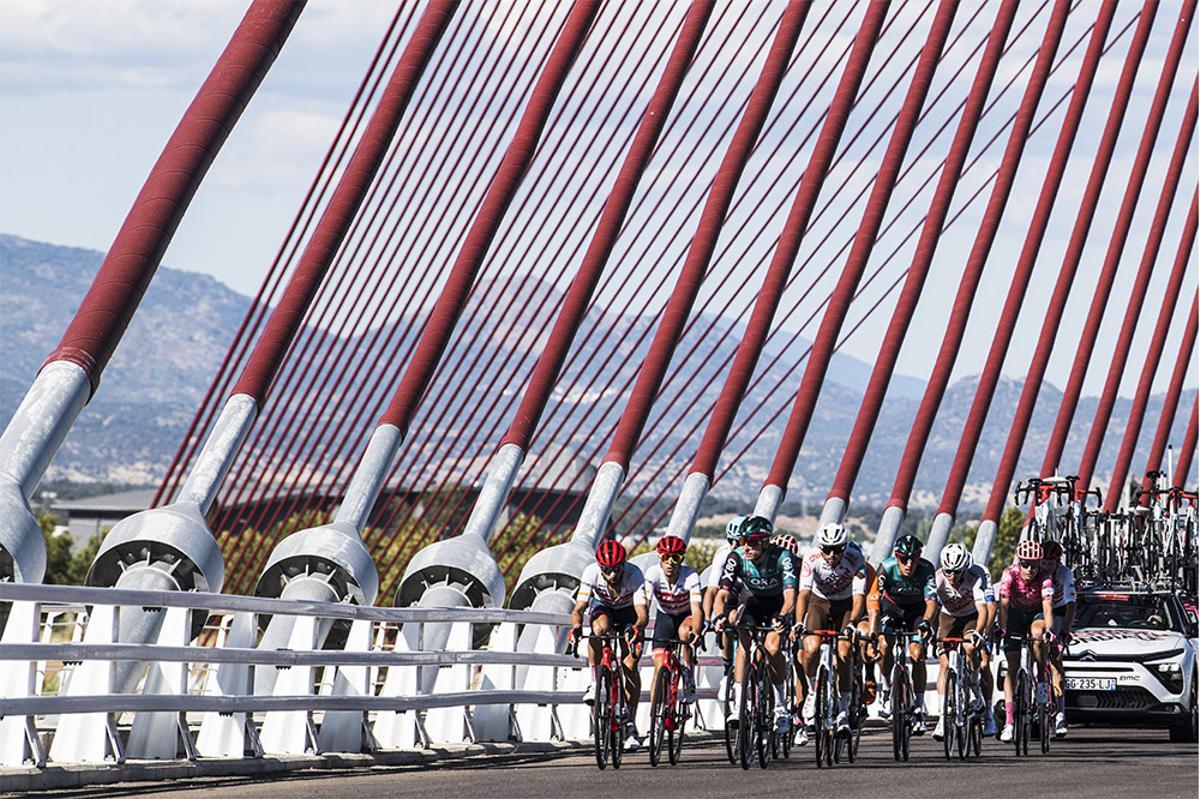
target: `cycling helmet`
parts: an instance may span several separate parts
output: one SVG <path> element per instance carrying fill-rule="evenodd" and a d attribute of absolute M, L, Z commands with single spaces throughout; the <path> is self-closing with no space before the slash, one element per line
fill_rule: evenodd
<path fill-rule="evenodd" d="M 972 556 L 962 544 L 952 543 L 944 548 L 939 556 L 942 569 L 947 572 L 959 572 L 968 569 L 972 564 Z"/>
<path fill-rule="evenodd" d="M 758 538 L 771 536 L 773 532 L 773 525 L 768 518 L 761 516 L 749 516 L 744 519 L 739 528 L 741 538 Z"/>
<path fill-rule="evenodd" d="M 655 549 L 659 555 L 680 554 L 685 552 L 687 545 L 682 538 L 672 535 L 666 535 L 661 538 L 656 545 Z"/>
<path fill-rule="evenodd" d="M 923 545 L 919 539 L 913 535 L 909 534 L 901 537 L 895 542 L 892 553 L 909 558 L 917 557 L 922 553 Z"/>
<path fill-rule="evenodd" d="M 1043 543 L 1043 559 L 1047 560 L 1056 561 L 1060 560 L 1063 552 L 1061 544 L 1055 541 L 1047 541 Z"/>
<path fill-rule="evenodd" d="M 621 565 L 625 563 L 627 555 L 625 548 L 617 541 L 613 540 L 606 540 L 599 545 L 596 550 L 596 561 L 603 568 L 613 568 Z"/>
<path fill-rule="evenodd" d="M 800 557 L 800 541 L 793 536 L 785 533 L 775 535 L 771 539 L 771 543 L 792 553 L 793 556 Z"/>
<path fill-rule="evenodd" d="M 1037 561 L 1043 559 L 1044 555 L 1044 549 L 1041 542 L 1029 539 L 1019 542 L 1016 551 L 1017 559 L 1023 561 Z"/>
<path fill-rule="evenodd" d="M 746 521 L 747 517 L 743 515 L 739 515 L 732 518 L 727 524 L 725 530 L 726 539 L 730 541 L 735 541 L 741 537 L 741 525 Z"/>
<path fill-rule="evenodd" d="M 829 523 L 822 526 L 818 532 L 817 541 L 818 546 L 823 547 L 842 547 L 846 545 L 848 541 L 848 533 L 844 525 L 837 523 Z"/>

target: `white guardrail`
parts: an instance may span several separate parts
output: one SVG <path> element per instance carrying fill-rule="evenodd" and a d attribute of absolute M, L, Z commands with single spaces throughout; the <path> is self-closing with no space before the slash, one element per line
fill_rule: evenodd
<path fill-rule="evenodd" d="M 569 618 L 559 614 L 491 609 L 382 608 L 190 592 L 163 592 L 0 583 L 0 614 L 8 611 L 0 643 L 0 766 L 117 762 L 127 759 L 234 758 L 303 753 L 366 752 L 464 742 L 582 740 L 590 737 L 590 715 L 580 696 L 591 679 L 585 660 L 561 653 Z M 719 657 L 702 657 L 698 671 L 697 729 L 720 729 L 722 718 L 716 698 L 722 674 Z M 165 614 L 155 644 L 120 644 L 116 633 L 122 612 Z M 261 628 L 270 617 L 285 617 L 292 625 L 289 647 L 275 650 L 256 649 Z M 115 692 L 117 663 L 145 664 L 135 693 Z M 452 624 L 445 650 L 426 651 L 421 646 L 425 623 Z M 485 649 L 471 649 L 478 624 L 492 627 Z M 190 618 L 203 613 L 208 621 L 193 641 Z M 645 729 L 648 701 L 639 706 L 640 728 Z M 650 684 L 649 660 L 643 659 L 643 687 Z M 255 680 L 264 668 L 272 671 L 270 680 Z M 532 624 L 539 633 L 521 635 Z"/>

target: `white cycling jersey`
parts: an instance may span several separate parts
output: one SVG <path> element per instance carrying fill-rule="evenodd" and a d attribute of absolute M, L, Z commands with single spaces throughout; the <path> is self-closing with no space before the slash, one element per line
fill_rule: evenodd
<path fill-rule="evenodd" d="M 974 563 L 962 576 L 957 587 L 951 586 L 941 569 L 936 571 L 936 594 L 942 613 L 958 618 L 970 616 L 977 613 L 976 603 L 995 602 L 994 594 L 990 577 L 984 568 Z"/>
<path fill-rule="evenodd" d="M 716 587 L 724 570 L 725 562 L 733 551 L 732 547 L 727 543 L 717 549 L 714 554 L 710 567 L 707 571 L 708 577 L 707 586 Z"/>
<path fill-rule="evenodd" d="M 798 586 L 800 590 L 809 589 L 815 596 L 832 601 L 848 599 L 854 595 L 864 595 L 866 591 L 866 561 L 861 549 L 855 546 L 847 546 L 840 560 L 833 566 L 829 565 L 819 548 L 812 548 L 804 555 L 800 573 Z"/>
<path fill-rule="evenodd" d="M 692 602 L 700 602 L 701 591 L 699 575 L 695 569 L 685 564 L 681 564 L 674 583 L 669 582 L 660 564 L 654 564 L 645 572 L 645 591 L 647 598 L 652 598 L 654 605 L 659 611 L 674 616 L 690 613 Z"/>
<path fill-rule="evenodd" d="M 618 609 L 634 606 L 646 606 L 645 578 L 639 567 L 632 563 L 626 563 L 621 581 L 616 592 L 604 578 L 597 563 L 591 563 L 584 569 L 576 597 L 577 601 L 586 602 L 589 609 L 601 606 Z"/>
<path fill-rule="evenodd" d="M 1075 579 L 1072 570 L 1066 565 L 1060 562 L 1052 578 L 1054 589 L 1053 608 L 1057 609 L 1076 602 L 1076 596 Z"/>

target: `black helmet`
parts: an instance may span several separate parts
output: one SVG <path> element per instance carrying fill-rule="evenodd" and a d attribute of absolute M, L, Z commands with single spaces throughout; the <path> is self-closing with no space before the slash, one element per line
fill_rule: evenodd
<path fill-rule="evenodd" d="M 753 515 L 745 518 L 740 525 L 739 531 L 742 538 L 768 536 L 772 535 L 773 531 L 773 524 L 769 519 L 763 516 L 757 516 Z"/>
<path fill-rule="evenodd" d="M 895 542 L 893 549 L 893 553 L 897 555 L 901 555 L 907 558 L 914 558 L 920 556 L 923 546 L 920 540 L 914 535 L 909 534 L 901 537 Z"/>

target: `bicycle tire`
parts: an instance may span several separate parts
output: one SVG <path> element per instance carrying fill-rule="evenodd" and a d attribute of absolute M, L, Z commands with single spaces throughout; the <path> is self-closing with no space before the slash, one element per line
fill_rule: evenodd
<path fill-rule="evenodd" d="M 971 747 L 976 758 L 980 757 L 982 752 L 983 732 L 984 728 L 983 721 L 977 714 L 972 721 Z"/>
<path fill-rule="evenodd" d="M 816 690 L 815 711 L 813 721 L 813 736 L 817 768 L 823 767 L 826 762 L 828 744 L 825 734 L 825 726 L 824 709 L 827 687 L 822 668 L 819 668 L 811 690 Z"/>
<path fill-rule="evenodd" d="M 943 696 L 942 718 L 940 720 L 943 730 L 943 744 L 945 760 L 951 760 L 955 748 L 955 735 L 957 727 L 958 711 L 957 706 L 957 676 L 952 668 L 948 668 L 945 680 L 945 688 Z"/>
<path fill-rule="evenodd" d="M 897 667 L 894 672 L 893 691 L 893 727 L 895 740 L 898 741 L 898 750 L 897 759 L 906 763 L 910 757 L 912 728 L 910 714 L 912 701 L 910 694 L 907 671 Z"/>
<path fill-rule="evenodd" d="M 1049 707 L 1048 702 L 1043 702 L 1038 704 L 1038 716 L 1040 747 L 1042 754 L 1048 754 L 1050 749 L 1051 729 Z"/>
<path fill-rule="evenodd" d="M 686 706 L 681 702 L 676 693 L 675 700 L 671 703 L 673 708 L 672 713 L 675 720 L 673 727 L 669 732 L 668 745 L 668 757 L 671 765 L 677 765 L 681 757 L 686 725 L 690 715 Z"/>
<path fill-rule="evenodd" d="M 738 760 L 738 747 L 737 728 L 730 725 L 728 721 L 733 704 L 733 692 L 734 680 L 732 668 L 727 668 L 724 681 L 723 724 L 724 739 L 727 757 L 730 764 L 736 764 Z"/>
<path fill-rule="evenodd" d="M 651 708 L 650 726 L 648 738 L 648 750 L 651 767 L 656 767 L 660 764 L 664 738 L 667 733 L 666 725 L 667 705 L 671 676 L 670 670 L 664 666 L 659 671 L 655 680 L 654 697 Z"/>
<path fill-rule="evenodd" d="M 1027 754 L 1027 745 L 1029 733 L 1029 727 L 1028 692 L 1027 677 L 1024 672 L 1018 672 L 1014 695 L 1014 718 L 1015 724 L 1014 737 L 1015 753 L 1019 758 L 1023 753 Z"/>
<path fill-rule="evenodd" d="M 861 692 L 859 668 L 852 659 L 851 664 L 851 687 L 849 700 L 848 715 L 849 731 L 846 737 L 846 747 L 847 761 L 852 764 L 857 761 L 859 741 L 861 733 Z"/>
<path fill-rule="evenodd" d="M 602 668 L 597 670 L 597 678 L 594 697 L 593 724 L 594 746 L 596 762 L 600 770 L 606 769 L 608 761 L 610 739 L 611 717 L 612 710 L 609 704 L 609 676 L 606 670 Z"/>
<path fill-rule="evenodd" d="M 752 671 L 746 675 L 743 685 L 739 707 L 738 724 L 738 752 L 739 762 L 743 770 L 748 770 L 751 763 L 754 731 L 753 726 L 753 700 L 752 696 L 754 683 Z"/>
<path fill-rule="evenodd" d="M 764 663 L 760 663 L 757 673 L 756 686 L 755 738 L 757 759 L 761 769 L 766 769 L 771 756 L 771 742 L 774 732 L 773 708 L 774 702 L 774 692 L 770 680 L 769 668 Z"/>
<path fill-rule="evenodd" d="M 610 762 L 614 769 L 619 769 L 621 765 L 623 756 L 626 724 L 629 717 L 629 709 L 625 699 L 624 680 L 619 676 L 612 684 L 612 699 L 615 710 L 610 728 Z M 619 664 L 617 668 L 623 668 Z"/>

